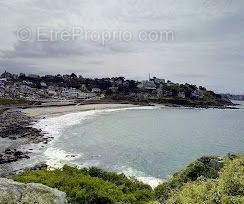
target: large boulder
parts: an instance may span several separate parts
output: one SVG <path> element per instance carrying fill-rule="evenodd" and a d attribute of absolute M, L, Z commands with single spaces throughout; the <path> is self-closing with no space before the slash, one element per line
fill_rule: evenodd
<path fill-rule="evenodd" d="M 20 204 L 24 203 L 33 204 L 67 204 L 66 195 L 65 193 L 60 191 L 56 189 L 51 188 L 41 184 L 33 184 L 35 183 L 27 184 L 19 183 L 12 180 L 7 179 L 3 178 L 0 178 L 0 203 L 3 204 Z"/>

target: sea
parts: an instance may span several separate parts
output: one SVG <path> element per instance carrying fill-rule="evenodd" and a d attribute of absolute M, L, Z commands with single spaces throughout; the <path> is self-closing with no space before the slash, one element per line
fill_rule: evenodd
<path fill-rule="evenodd" d="M 219 109 L 208 109 L 182 108 L 155 106 L 137 107 L 120 109 L 94 110 L 84 112 L 70 113 L 65 115 L 45 118 L 37 122 L 34 126 L 42 129 L 45 133 L 55 138 L 43 150 L 41 159 L 45 161 L 50 166 L 54 168 L 60 168 L 65 164 L 74 165 L 80 168 L 94 166 L 111 171 L 122 173 L 130 177 L 133 177 L 154 187 L 168 179 L 175 173 L 197 158 L 210 155 L 223 156 L 229 153 L 244 153 L 244 102 L 238 102 L 241 103 L 238 110 L 232 109 L 223 110 Z"/>

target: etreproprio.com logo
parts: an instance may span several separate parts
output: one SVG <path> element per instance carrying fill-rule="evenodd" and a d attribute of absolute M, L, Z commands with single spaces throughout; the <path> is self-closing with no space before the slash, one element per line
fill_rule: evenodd
<path fill-rule="evenodd" d="M 19 27 L 16 32 L 16 36 L 17 40 L 24 42 L 32 40 L 41 42 L 56 41 L 64 41 L 79 40 L 77 39 L 94 42 L 98 42 L 104 45 L 109 42 L 113 41 L 126 42 L 136 41 L 143 42 L 165 42 L 174 41 L 175 37 L 175 32 L 171 30 L 141 30 L 136 32 L 132 32 L 128 30 L 87 30 L 82 27 L 72 27 L 68 29 L 61 29 L 57 30 L 44 27 L 31 28 L 27 26 Z"/>

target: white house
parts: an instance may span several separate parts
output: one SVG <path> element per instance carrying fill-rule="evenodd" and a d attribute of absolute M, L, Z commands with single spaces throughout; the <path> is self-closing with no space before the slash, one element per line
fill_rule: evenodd
<path fill-rule="evenodd" d="M 156 86 L 154 82 L 152 81 L 143 81 L 139 84 L 138 85 L 137 87 L 140 89 L 149 90 L 156 90 Z"/>
<path fill-rule="evenodd" d="M 192 99 L 193 98 L 201 99 L 204 98 L 204 91 L 199 89 L 195 90 L 191 95 Z"/>
<path fill-rule="evenodd" d="M 61 96 L 67 99 L 86 99 L 96 97 L 96 93 L 87 92 L 83 92 L 79 90 L 74 88 L 69 88 L 71 89 L 65 89 L 61 92 Z"/>
<path fill-rule="evenodd" d="M 57 92 L 54 90 L 48 90 L 48 94 L 52 96 L 57 96 Z"/>
<path fill-rule="evenodd" d="M 81 91 L 78 90 L 74 88 L 69 88 L 71 89 L 65 89 L 61 92 L 61 96 L 63 96 L 63 97 L 71 99 L 78 98 L 78 97 L 81 92 Z"/>
<path fill-rule="evenodd" d="M 152 79 L 150 79 L 150 81 L 154 81 L 155 84 L 165 84 L 166 83 L 165 79 L 160 79 L 155 77 Z"/>
<path fill-rule="evenodd" d="M 5 78 L 0 78 L 0 84 L 3 85 L 7 83 L 7 79 Z"/>
<path fill-rule="evenodd" d="M 47 87 L 47 84 L 45 82 L 41 82 L 40 85 L 43 87 Z"/>
<path fill-rule="evenodd" d="M 157 91 L 157 96 L 160 97 L 162 96 L 164 92 L 163 93 L 163 89 L 159 87 L 158 89 L 157 87 L 156 93 Z"/>
<path fill-rule="evenodd" d="M 97 88 L 93 88 L 92 91 L 92 93 L 100 93 L 101 91 L 101 89 Z"/>
<path fill-rule="evenodd" d="M 86 99 L 95 98 L 96 97 L 96 93 L 88 92 L 81 92 L 78 98 L 82 99 Z"/>
<path fill-rule="evenodd" d="M 117 93 L 118 91 L 118 87 L 113 86 L 108 89 L 110 90 L 114 93 Z"/>

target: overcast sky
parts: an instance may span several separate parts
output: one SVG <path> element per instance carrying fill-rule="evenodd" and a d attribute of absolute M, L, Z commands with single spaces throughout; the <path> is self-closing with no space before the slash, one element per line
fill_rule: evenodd
<path fill-rule="evenodd" d="M 176 82 L 189 82 L 204 86 L 219 92 L 227 92 L 244 94 L 244 4 L 244 0 L 104 0 L 0 0 L 0 68 L 12 72 L 22 72 L 44 74 L 69 73 L 74 72 L 85 77 L 108 77 L 121 75 L 131 79 L 144 79 L 150 74 Z M 127 40 L 114 38 L 104 43 L 100 40 L 91 39 L 88 32 L 97 32 L 101 38 L 103 33 L 131 33 L 134 38 Z M 70 34 L 74 28 L 82 28 L 82 37 L 63 39 L 50 37 L 50 31 L 57 33 L 66 31 Z M 166 31 L 172 34 L 172 38 L 154 41 L 152 33 L 159 32 Z M 138 38 L 140 33 L 147 34 L 146 36 L 153 39 L 142 40 Z M 27 33 L 31 31 L 31 36 Z M 39 32 L 39 40 L 37 37 Z"/>

